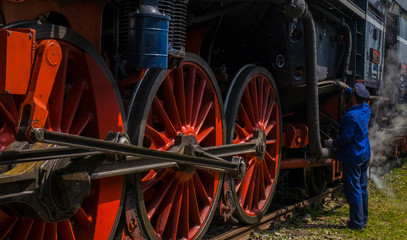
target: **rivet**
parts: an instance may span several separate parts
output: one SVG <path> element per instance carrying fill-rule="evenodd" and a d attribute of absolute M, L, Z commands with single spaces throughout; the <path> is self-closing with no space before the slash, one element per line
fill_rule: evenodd
<path fill-rule="evenodd" d="M 31 32 L 29 35 L 29 40 L 31 40 L 33 36 L 33 34 Z"/>

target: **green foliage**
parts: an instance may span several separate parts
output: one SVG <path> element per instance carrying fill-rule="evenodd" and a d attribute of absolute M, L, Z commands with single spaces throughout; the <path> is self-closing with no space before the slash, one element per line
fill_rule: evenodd
<path fill-rule="evenodd" d="M 304 210 L 304 213 L 281 223 L 275 223 L 274 228 L 260 234 L 261 237 L 253 239 L 341 239 L 407 239 L 407 163 L 405 158 L 403 167 L 395 169 L 383 176 L 378 178 L 382 183 L 377 185 L 370 181 L 369 188 L 369 219 L 367 227 L 364 231 L 350 230 L 345 227 L 349 218 L 349 206 L 346 201 L 342 192 L 337 194 L 316 209 L 309 208 Z M 381 190 L 377 187 L 382 185 Z"/>

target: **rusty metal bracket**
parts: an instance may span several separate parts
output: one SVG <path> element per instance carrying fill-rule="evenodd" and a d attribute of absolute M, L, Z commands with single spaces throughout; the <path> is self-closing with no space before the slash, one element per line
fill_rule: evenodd
<path fill-rule="evenodd" d="M 221 215 L 224 219 L 224 223 L 225 222 L 232 216 L 236 209 L 233 199 L 232 191 L 230 190 L 225 190 L 224 194 L 225 198 L 225 203 L 220 206 L 222 206 Z"/>

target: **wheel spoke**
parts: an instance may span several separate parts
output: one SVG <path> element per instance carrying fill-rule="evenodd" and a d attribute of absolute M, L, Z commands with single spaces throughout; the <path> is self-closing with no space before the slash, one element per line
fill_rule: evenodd
<path fill-rule="evenodd" d="M 277 143 L 276 139 L 271 139 L 273 140 L 266 140 L 266 145 L 269 145 Z"/>
<path fill-rule="evenodd" d="M 61 131 L 65 133 L 69 132 L 75 116 L 84 91 L 86 85 L 86 81 L 78 81 L 80 80 L 73 82 L 71 93 L 68 97 L 63 109 L 63 113 L 62 115 L 64 120 L 61 125 Z"/>
<path fill-rule="evenodd" d="M 62 50 L 62 59 L 60 65 L 54 84 L 49 100 L 50 105 L 49 108 L 49 115 L 51 127 L 53 131 L 62 132 L 61 126 L 63 111 L 64 100 L 65 92 L 66 79 L 67 79 L 68 64 L 70 48 L 65 46 Z"/>
<path fill-rule="evenodd" d="M 195 190 L 194 184 L 192 180 L 192 179 L 188 182 L 189 190 L 189 201 L 190 221 L 192 224 L 197 225 L 199 226 L 201 222 L 200 221 L 200 213 L 198 203 L 197 194 Z"/>
<path fill-rule="evenodd" d="M 166 196 L 169 189 L 171 188 L 172 184 L 175 180 L 176 179 L 173 178 L 169 179 L 163 179 L 163 183 L 165 182 L 166 184 L 161 184 L 161 186 L 158 186 L 157 192 L 161 193 L 159 194 L 154 195 L 154 197 L 149 203 L 147 208 L 148 210 L 148 216 L 150 220 L 158 209 L 161 203 Z"/>
<path fill-rule="evenodd" d="M 242 103 L 240 103 L 238 112 L 239 120 L 241 120 L 243 122 L 245 130 L 251 134 L 253 133 L 254 126 L 250 120 L 248 115 L 244 108 Z"/>
<path fill-rule="evenodd" d="M 242 206 L 247 196 L 247 193 L 249 189 L 249 185 L 250 185 L 254 169 L 254 165 L 250 165 L 248 168 L 248 170 L 242 180 L 241 179 L 242 183 L 239 189 L 235 190 L 239 193 L 239 199 Z"/>
<path fill-rule="evenodd" d="M 150 170 L 142 179 L 143 186 L 143 190 L 144 190 L 144 186 L 146 182 L 147 183 L 157 175 L 157 172 L 163 171 L 164 170 L 160 170 L 154 171 L 156 170 Z"/>
<path fill-rule="evenodd" d="M 267 113 L 267 109 L 269 101 L 269 96 L 271 89 L 270 85 L 265 87 L 265 92 L 263 102 L 264 104 L 262 110 L 262 119 L 263 127 L 265 123 L 268 119 L 269 118 L 266 118 Z"/>
<path fill-rule="evenodd" d="M 20 239 L 24 240 L 28 238 L 29 234 L 34 222 L 34 220 L 30 219 L 24 219 L 22 218 L 18 220 L 18 223 L 14 230 L 12 234 L 11 239 Z M 4 238 L 0 238 L 1 239 L 3 239 Z"/>
<path fill-rule="evenodd" d="M 263 97 L 264 89 L 264 85 L 265 79 L 262 77 L 257 77 L 256 79 L 258 83 L 257 85 L 258 101 L 258 108 L 259 112 L 258 113 L 259 121 L 262 122 L 263 110 L 263 102 L 264 98 Z"/>
<path fill-rule="evenodd" d="M 92 217 L 88 215 L 82 207 L 81 206 L 74 216 L 75 220 L 82 226 L 90 226 L 92 222 Z"/>
<path fill-rule="evenodd" d="M 248 188 L 244 204 L 246 210 L 250 211 L 252 210 L 254 194 L 257 174 L 257 168 L 256 164 L 253 164 L 252 167 L 252 173 L 251 177 L 246 180 L 247 181 L 249 182 L 248 187 Z"/>
<path fill-rule="evenodd" d="M 273 178 L 270 173 L 268 169 L 268 165 L 267 165 L 266 161 L 262 161 L 263 174 L 264 176 L 266 186 L 270 185 L 271 183 L 272 185 L 272 178 Z"/>
<path fill-rule="evenodd" d="M 16 121 L 18 114 L 19 109 L 17 109 L 16 102 L 14 97 L 10 95 L 5 95 L 1 96 L 0 94 L 0 117 L 2 117 L 2 121 L 7 125 L 15 127 L 14 126 L 16 125 Z"/>
<path fill-rule="evenodd" d="M 174 184 L 176 189 L 172 189 L 168 195 L 166 197 L 162 204 L 163 205 L 163 209 L 161 209 L 161 210 L 158 217 L 155 228 L 158 236 L 162 239 L 167 223 L 168 223 L 168 219 L 172 210 L 173 210 L 173 204 L 180 185 L 176 180 Z"/>
<path fill-rule="evenodd" d="M 180 214 L 181 210 L 181 206 L 183 195 L 184 187 L 183 185 L 179 185 L 178 189 L 177 189 L 175 198 L 173 204 L 174 204 L 172 208 L 169 223 L 169 225 L 168 229 L 166 229 L 165 233 L 169 240 L 170 239 L 175 240 L 177 236 L 177 231 L 179 224 L 180 218 L 183 218 Z"/>
<path fill-rule="evenodd" d="M 266 199 L 265 186 L 267 186 L 264 174 L 264 161 L 262 161 L 260 166 L 259 167 L 258 180 L 257 184 L 259 185 L 259 190 L 258 188 L 259 194 L 259 202 L 262 199 Z"/>
<path fill-rule="evenodd" d="M 206 80 L 204 79 L 199 79 L 199 81 L 194 92 L 194 100 L 191 126 L 196 126 L 198 115 L 199 114 L 201 109 L 202 99 L 204 92 L 206 84 Z"/>
<path fill-rule="evenodd" d="M 219 179 L 217 179 L 217 175 L 212 171 L 200 169 L 196 171 L 200 179 L 202 179 L 205 181 L 201 181 L 203 185 L 206 190 L 206 192 L 210 199 L 213 204 L 213 199 L 215 195 L 216 190 L 213 186 L 217 186 L 217 181 L 218 183 Z"/>
<path fill-rule="evenodd" d="M 247 142 L 251 137 L 253 135 L 249 133 L 243 128 L 238 124 L 236 122 L 235 126 L 234 131 L 236 135 L 236 139 L 232 142 L 235 143 Z"/>
<path fill-rule="evenodd" d="M 211 204 L 211 200 L 207 193 L 205 188 L 202 182 L 197 173 L 194 173 L 193 175 L 193 179 L 194 187 L 196 190 L 196 192 L 200 202 L 202 202 L 203 205 L 206 206 Z"/>
<path fill-rule="evenodd" d="M 45 229 L 44 239 L 55 240 L 58 238 L 57 235 L 57 223 L 47 223 Z"/>
<path fill-rule="evenodd" d="M 242 98 L 242 104 L 247 113 L 247 115 L 250 120 L 251 125 L 255 126 L 256 120 L 255 115 L 253 109 L 253 104 L 251 100 L 251 96 L 250 95 L 249 90 L 247 87 L 244 91 Z"/>
<path fill-rule="evenodd" d="M 258 102 L 257 87 L 256 80 L 254 80 L 250 82 L 248 86 L 249 88 L 251 103 L 251 108 L 253 111 L 254 119 L 253 123 L 257 123 L 259 120 L 259 113 L 258 106 L 259 108 Z"/>
<path fill-rule="evenodd" d="M 75 240 L 75 238 L 72 226 L 70 221 L 68 219 L 61 222 L 59 222 L 57 227 L 58 235 L 59 236 L 64 240 Z"/>
<path fill-rule="evenodd" d="M 11 116 L 9 112 L 4 105 L 0 102 L 0 116 L 2 120 L 2 123 L 7 125 L 8 122 L 9 124 L 14 122 L 15 124 L 15 121 L 12 116 Z"/>
<path fill-rule="evenodd" d="M 163 107 L 160 101 L 157 97 L 154 97 L 153 104 L 153 106 L 154 112 L 159 120 L 164 126 L 168 136 L 174 136 L 176 135 L 176 131 L 171 121 Z"/>
<path fill-rule="evenodd" d="M 14 130 L 16 126 L 16 122 L 9 112 L 1 102 L 0 105 L 0 117 L 2 121 L 2 123 L 0 126 L 0 132 L 1 136 L 0 141 L 0 151 L 4 151 L 4 150 L 14 139 Z"/>
<path fill-rule="evenodd" d="M 93 116 L 93 114 L 89 112 L 80 115 L 76 118 L 70 130 L 69 129 L 70 134 L 79 135 L 82 133 L 86 126 L 90 123 Z"/>
<path fill-rule="evenodd" d="M 42 239 L 44 238 L 44 234 L 46 225 L 46 222 L 42 221 L 34 221 L 34 223 L 31 229 L 33 230 L 29 232 L 31 233 L 30 234 L 28 239 L 34 239 L 32 240 L 38 239 Z"/>
<path fill-rule="evenodd" d="M 260 199 L 260 193 L 261 195 L 260 188 L 262 187 L 260 187 L 262 179 L 261 176 L 262 168 L 261 170 L 261 165 L 256 165 L 256 175 L 254 181 L 254 193 L 252 207 L 252 211 L 255 212 L 256 212 L 257 209 L 258 211 L 258 207 Z"/>
<path fill-rule="evenodd" d="M 271 131 L 275 126 L 276 125 L 276 121 L 272 121 L 266 128 L 265 131 L 265 135 L 268 136 Z"/>
<path fill-rule="evenodd" d="M 205 121 L 206 120 L 211 109 L 214 104 L 213 105 L 213 101 L 209 101 L 211 102 L 206 102 L 202 108 L 199 114 L 198 119 L 196 122 L 197 126 L 194 126 L 196 132 L 200 132 L 201 129 Z"/>
<path fill-rule="evenodd" d="M 189 216 L 189 190 L 188 183 L 185 183 L 183 189 L 182 202 L 180 218 L 180 223 L 178 227 L 180 228 L 180 231 L 183 237 L 187 237 L 188 236 L 189 228 L 189 221 L 190 223 Z"/>
<path fill-rule="evenodd" d="M 13 228 L 17 222 L 18 220 L 18 218 L 14 217 L 10 217 L 6 216 L 8 217 L 4 217 L 4 219 L 1 219 L 0 217 L 0 238 L 1 240 L 6 238 L 6 237 Z M 1 218 L 4 215 L 2 211 L 0 209 L 0 213 L 2 213 L 0 216 Z"/>
<path fill-rule="evenodd" d="M 175 84 L 175 94 L 177 106 L 177 108 L 179 111 L 180 118 L 182 125 L 186 124 L 186 107 L 185 103 L 186 99 L 185 97 L 184 80 L 183 67 L 182 65 L 178 67 L 177 67 L 173 75 L 175 75 L 174 80 Z"/>
<path fill-rule="evenodd" d="M 213 127 L 209 127 L 205 129 L 204 129 L 198 134 L 197 138 L 198 144 L 199 144 L 211 133 L 216 129 Z"/>
<path fill-rule="evenodd" d="M 153 143 L 156 148 L 156 149 L 165 150 L 168 148 L 166 147 L 173 144 L 173 141 L 166 137 L 165 134 L 163 134 L 157 131 L 149 125 L 146 125 L 146 129 L 145 131 L 146 137 L 148 137 L 152 143 Z"/>
<path fill-rule="evenodd" d="M 272 168 L 268 168 L 272 171 L 271 172 L 269 171 L 272 175 L 270 175 L 273 179 L 276 175 L 276 166 L 275 168 L 276 162 L 276 158 L 271 156 L 270 153 L 266 152 L 265 156 L 266 164 Z"/>
<path fill-rule="evenodd" d="M 169 75 L 163 82 L 163 84 L 161 88 L 163 93 L 165 105 L 165 109 L 167 110 L 169 118 L 171 119 L 171 121 L 174 125 L 175 129 L 181 130 L 181 123 L 180 119 L 179 112 L 174 94 L 173 89 L 173 87 L 169 78 L 169 77 L 173 75 Z"/>
<path fill-rule="evenodd" d="M 186 106 L 186 118 L 187 122 L 186 123 L 187 125 L 191 125 L 192 119 L 193 107 L 194 101 L 193 103 L 194 97 L 194 89 L 196 77 L 196 68 L 194 67 L 187 69 L 187 79 L 185 92 L 186 92 L 185 96 Z"/>
<path fill-rule="evenodd" d="M 170 171 L 164 170 L 159 170 L 155 171 L 150 171 L 150 173 L 153 173 L 152 178 L 151 175 L 148 179 L 148 182 L 147 180 L 143 178 L 142 183 L 142 188 L 143 192 L 146 192 L 158 182 L 160 181 L 164 182 L 163 179 L 167 179 L 171 177 Z"/>
<path fill-rule="evenodd" d="M 275 106 L 275 102 L 276 103 L 274 100 L 270 100 L 269 104 L 268 102 L 266 113 L 265 118 L 264 126 L 268 126 L 269 121 L 271 116 L 271 114 Z"/>

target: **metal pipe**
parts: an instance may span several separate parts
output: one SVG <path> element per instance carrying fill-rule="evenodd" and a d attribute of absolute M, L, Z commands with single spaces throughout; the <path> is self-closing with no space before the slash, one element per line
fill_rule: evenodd
<path fill-rule="evenodd" d="M 325 159 L 331 155 L 331 151 L 327 148 L 322 148 L 320 134 L 319 109 L 318 89 L 317 68 L 316 40 L 316 33 L 314 21 L 311 12 L 307 9 L 302 18 L 304 29 L 305 48 L 306 68 L 307 94 L 307 110 L 309 130 L 310 148 L 311 153 L 313 158 L 317 160 L 321 159 Z"/>
<path fill-rule="evenodd" d="M 310 159 L 306 158 L 297 158 L 295 159 L 285 159 L 281 162 L 280 167 L 280 169 L 296 169 L 308 167 L 317 167 L 330 166 L 332 163 L 332 159 L 327 159 L 320 161 L 315 162 L 311 162 Z"/>
<path fill-rule="evenodd" d="M 346 43 L 347 49 L 346 47 L 345 55 L 343 61 L 343 65 L 341 77 L 340 81 L 345 82 L 348 74 L 348 70 L 350 62 L 352 47 L 352 33 L 350 28 L 343 18 L 342 19 L 336 16 L 320 6 L 311 2 L 307 4 L 314 10 L 322 15 L 329 21 L 336 24 L 344 29 L 345 29 L 346 37 Z M 339 119 L 341 118 L 343 110 L 343 100 L 344 90 L 341 90 L 340 93 L 338 103 L 338 113 Z"/>

